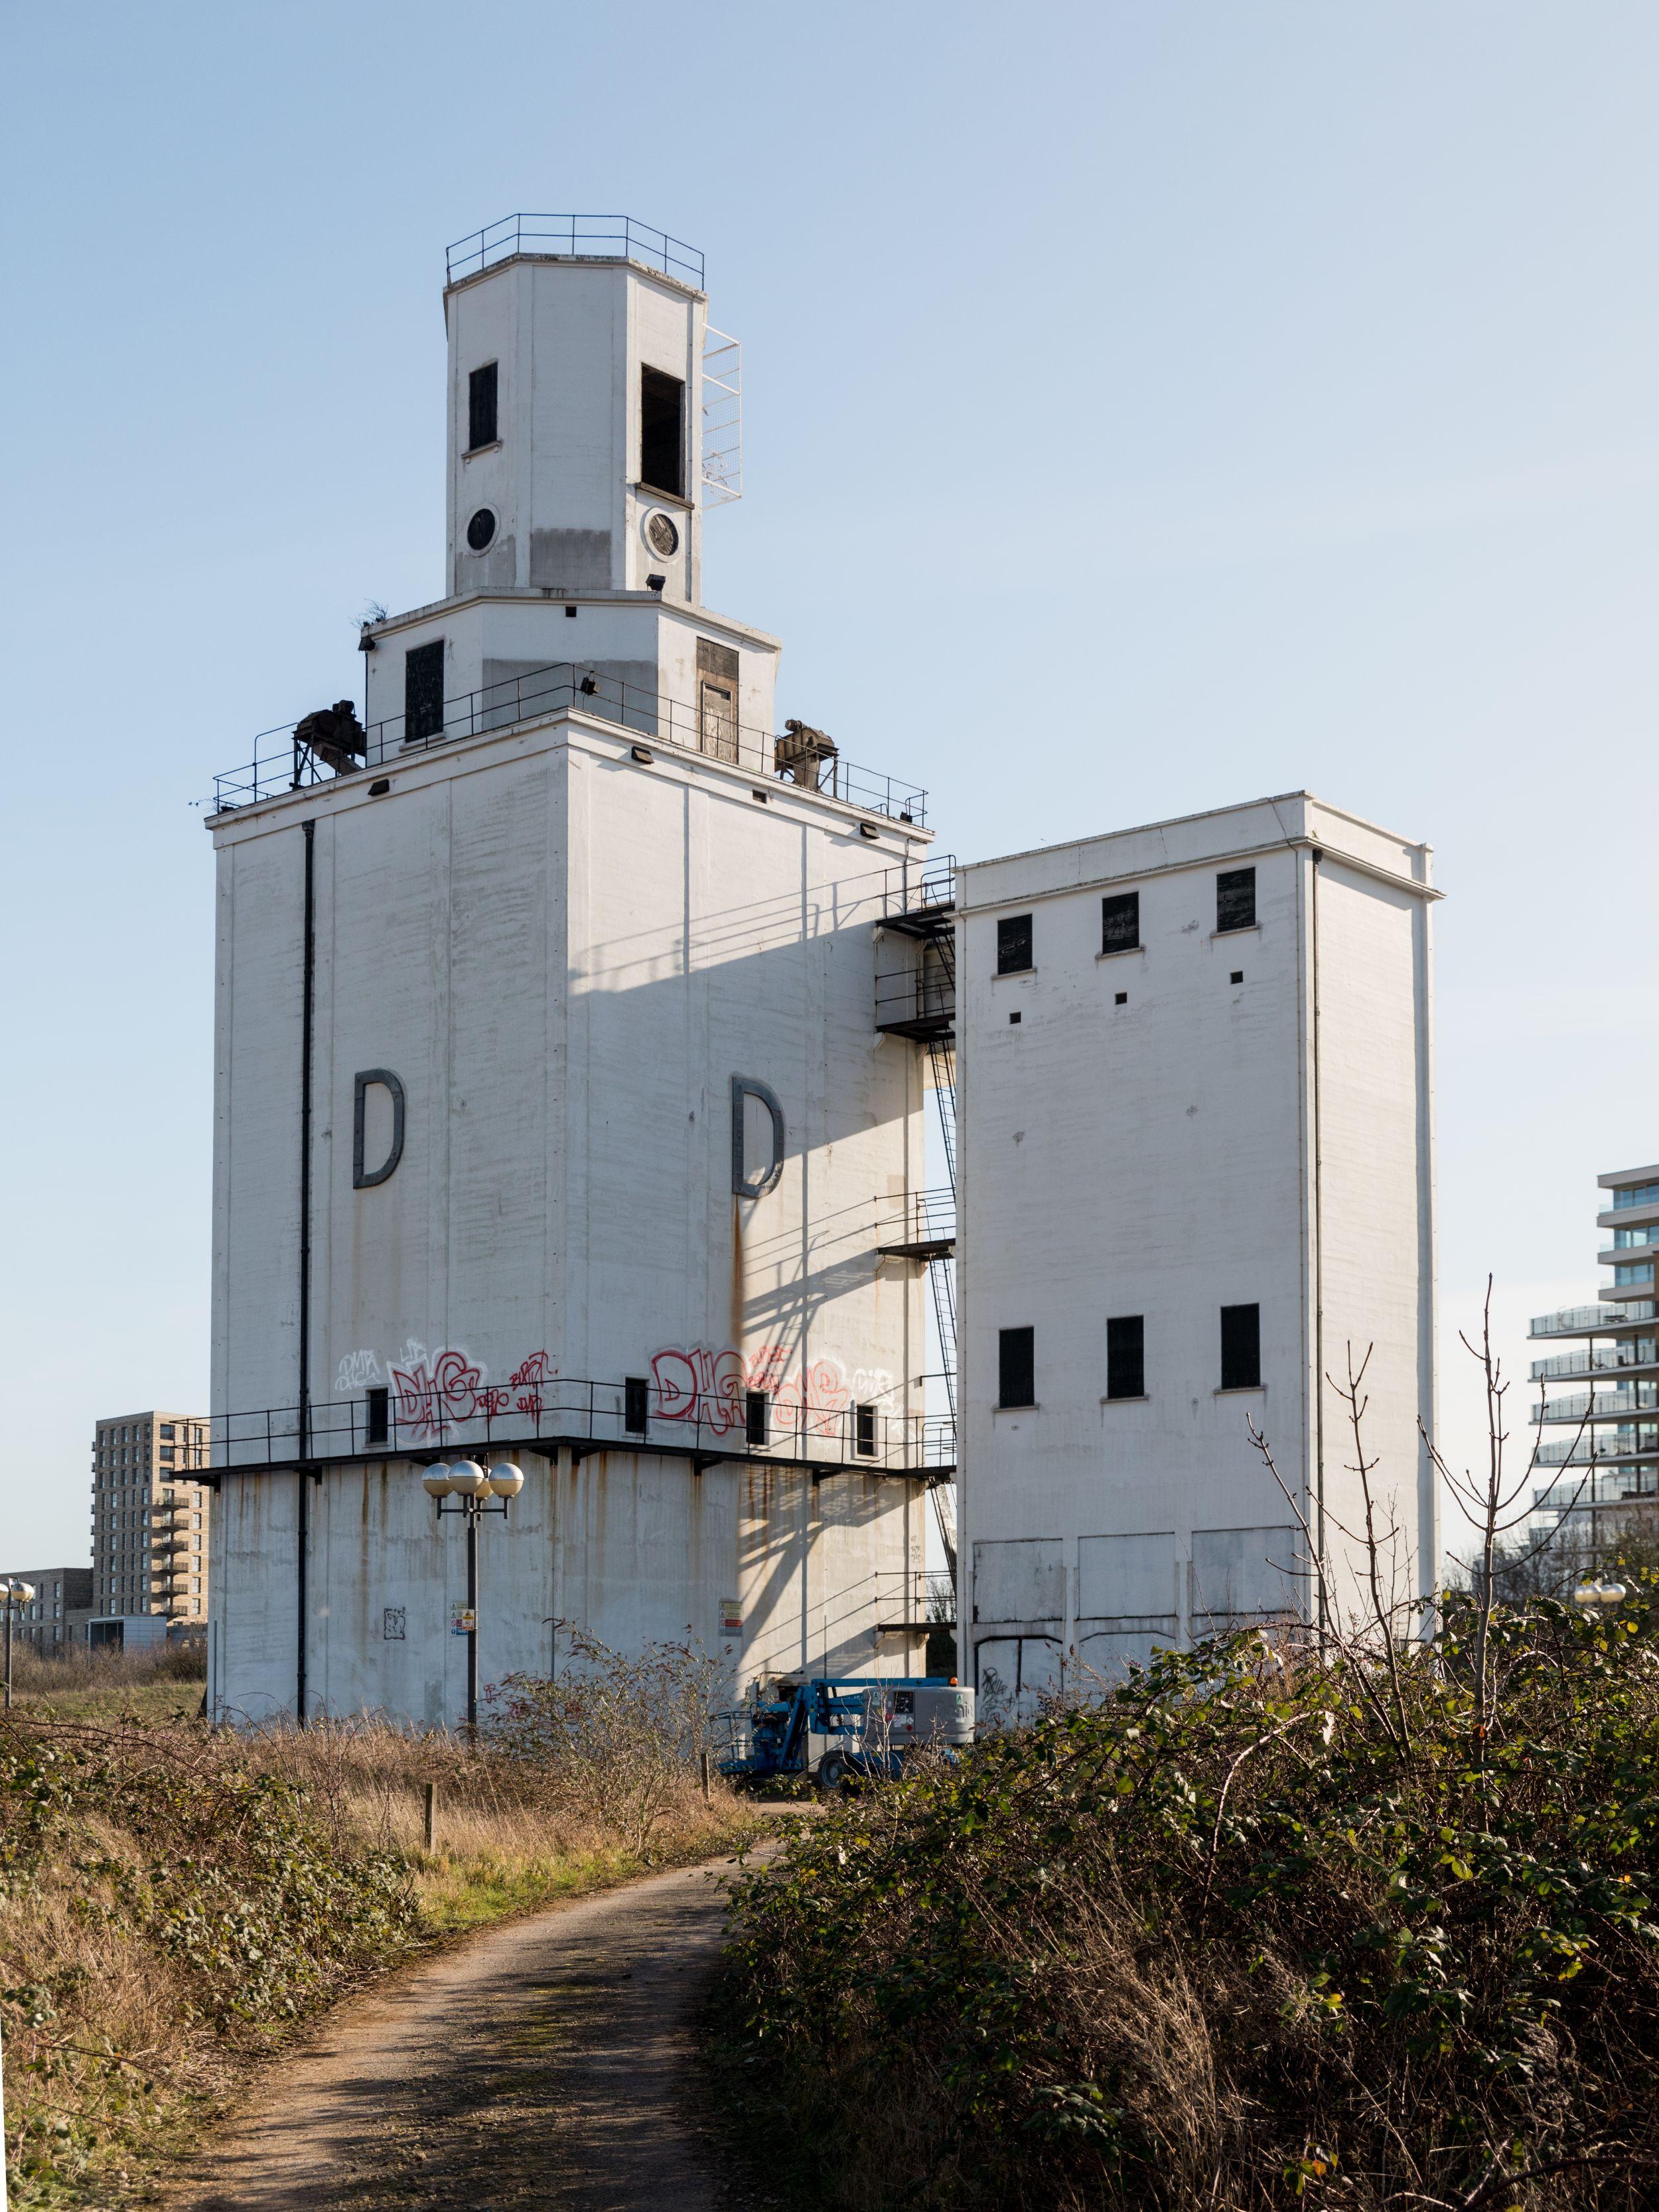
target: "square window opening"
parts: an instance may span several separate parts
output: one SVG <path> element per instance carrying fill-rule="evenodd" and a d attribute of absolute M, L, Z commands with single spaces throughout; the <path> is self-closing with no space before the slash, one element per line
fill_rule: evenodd
<path fill-rule="evenodd" d="M 1119 992 L 1115 994 L 1115 1004 L 1118 1006 L 1127 1005 L 1129 994 L 1126 992 Z"/>
<path fill-rule="evenodd" d="M 1217 911 L 1216 929 L 1218 933 L 1252 927 L 1256 924 L 1255 868 L 1249 867 L 1217 874 Z"/>
<path fill-rule="evenodd" d="M 650 366 L 642 366 L 641 389 L 641 481 L 644 485 L 678 498 L 684 496 L 684 385 L 681 380 Z"/>
<path fill-rule="evenodd" d="M 1244 979 L 1243 971 L 1230 971 L 1230 984 L 1234 986 L 1242 985 Z"/>
<path fill-rule="evenodd" d="M 999 1333 L 999 1405 L 1002 1407 L 1028 1407 L 1035 1404 L 1035 1374 L 1034 1327 L 1028 1326 L 1001 1329 Z"/>
<path fill-rule="evenodd" d="M 1021 1012 L 1014 1011 L 1010 1013 L 1008 1018 L 1010 1025 L 1019 1025 L 1022 1022 L 1023 1017 Z"/>
<path fill-rule="evenodd" d="M 1254 1304 L 1220 1308 L 1221 1361 L 1221 1389 L 1225 1389 L 1260 1388 L 1261 1381 L 1260 1304 Z"/>
<path fill-rule="evenodd" d="M 1029 914 L 1001 917 L 997 922 L 997 974 L 1001 975 L 1029 970 L 1032 967 L 1033 933 L 1033 916 Z"/>
<path fill-rule="evenodd" d="M 498 362 L 490 362 L 471 371 L 469 379 L 469 416 L 468 451 L 474 450 L 496 442 L 498 436 Z"/>

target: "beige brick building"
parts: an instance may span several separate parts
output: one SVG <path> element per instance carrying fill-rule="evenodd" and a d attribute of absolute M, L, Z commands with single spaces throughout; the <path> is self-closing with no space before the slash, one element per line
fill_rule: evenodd
<path fill-rule="evenodd" d="M 208 1493 L 199 1474 L 209 1459 L 206 1418 L 152 1411 L 98 1420 L 93 1446 L 92 1539 L 94 1613 L 101 1617 L 160 1613 L 171 1624 L 204 1627 L 208 1614 L 209 1568 Z"/>

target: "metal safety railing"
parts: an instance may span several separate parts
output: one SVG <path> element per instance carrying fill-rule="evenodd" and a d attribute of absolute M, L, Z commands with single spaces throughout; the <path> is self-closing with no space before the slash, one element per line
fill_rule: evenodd
<path fill-rule="evenodd" d="M 946 1187 L 910 1194 L 897 1201 L 878 1201 L 876 1231 L 878 1249 L 925 1259 L 955 1245 L 957 1205 L 955 1188 Z"/>
<path fill-rule="evenodd" d="M 1534 1463 L 1542 1468 L 1586 1465 L 1659 1455 L 1659 1426 L 1644 1423 L 1630 1433 L 1620 1432 L 1609 1435 L 1592 1431 L 1567 1443 L 1540 1444 L 1534 1456 Z"/>
<path fill-rule="evenodd" d="M 1659 1364 L 1659 1345 L 1652 1336 L 1556 1356 L 1530 1364 L 1529 1378 L 1536 1382 L 1585 1378 L 1605 1372 Z"/>
<path fill-rule="evenodd" d="M 451 283 L 523 253 L 566 258 L 628 259 L 638 262 L 701 290 L 705 283 L 705 264 L 702 252 L 655 228 L 623 215 L 552 214 L 520 212 L 504 216 L 447 247 L 447 281 Z"/>
<path fill-rule="evenodd" d="M 364 733 L 364 758 L 344 774 L 362 774 L 460 738 L 502 731 L 572 709 L 614 724 L 636 738 L 721 761 L 769 781 L 788 781 L 861 810 L 906 823 L 925 825 L 927 791 L 837 756 L 803 763 L 793 740 L 621 680 L 581 664 L 560 662 L 447 700 L 428 724 L 399 714 L 369 725 Z M 296 735 L 298 723 L 258 733 L 252 762 L 216 776 L 213 811 L 222 812 L 258 803 L 285 792 L 334 781 L 337 774 Z"/>
<path fill-rule="evenodd" d="M 1533 1425 L 1613 1419 L 1659 1408 L 1659 1382 L 1646 1381 L 1626 1384 L 1611 1391 L 1573 1394 L 1531 1408 L 1530 1418 Z"/>
<path fill-rule="evenodd" d="M 455 1355 L 441 1355 L 430 1374 L 403 1375 L 347 1398 L 313 1401 L 305 1409 L 291 1405 L 211 1415 L 210 1480 L 222 1472 L 348 1459 L 485 1454 L 517 1444 L 666 1452 L 708 1459 L 768 1460 L 825 1468 L 943 1475 L 955 1466 L 955 1423 L 941 1417 L 858 1403 L 831 1377 L 787 1377 L 775 1391 L 749 1389 L 739 1372 L 702 1388 L 688 1355 L 645 1377 L 600 1382 L 519 1372 L 498 1385 Z"/>
<path fill-rule="evenodd" d="M 1659 1309 L 1652 1300 L 1633 1300 L 1621 1306 L 1589 1305 L 1562 1310 L 1530 1319 L 1528 1334 L 1534 1338 L 1596 1333 L 1655 1318 Z"/>

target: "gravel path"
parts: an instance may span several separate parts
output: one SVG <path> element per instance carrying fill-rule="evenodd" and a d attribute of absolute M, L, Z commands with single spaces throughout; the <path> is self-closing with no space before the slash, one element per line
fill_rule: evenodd
<path fill-rule="evenodd" d="M 697 2130 L 684 2077 L 694 2002 L 715 1959 L 722 1923 L 724 1860 L 662 1875 L 487 1931 L 459 1949 L 394 1975 L 331 2014 L 319 2041 L 276 2063 L 255 2106 L 204 2142 L 187 2176 L 164 2200 L 178 2212 L 393 2212 L 399 2207 L 465 2207 L 471 2212 L 556 2207 L 562 2212 L 715 2212 L 732 2199 L 718 2189 L 713 2154 Z"/>

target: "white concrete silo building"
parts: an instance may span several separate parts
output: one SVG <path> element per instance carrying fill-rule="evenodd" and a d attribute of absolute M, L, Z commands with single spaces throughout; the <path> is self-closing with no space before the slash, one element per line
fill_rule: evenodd
<path fill-rule="evenodd" d="M 1430 849 L 1297 793 L 967 866 L 956 874 L 962 1335 L 958 1512 L 962 1657 L 990 1714 L 1221 1630 L 1279 1615 L 1314 1620 L 1320 1600 L 1297 1512 L 1326 1559 L 1331 1606 L 1346 1619 L 1364 1612 L 1364 1507 L 1336 1378 L 1370 1346 L 1367 1429 L 1390 1601 L 1426 1597 L 1438 1576 L 1436 1481 L 1417 1425 L 1435 1428 L 1435 1263 Z M 1266 1433 L 1297 1507 L 1292 1510 L 1251 1444 L 1246 1417 Z"/>
<path fill-rule="evenodd" d="M 211 823 L 219 866 L 212 1417 L 216 1491 L 210 1698 L 220 1713 L 381 1710 L 434 1723 L 461 1716 L 470 1656 L 483 1680 L 547 1667 L 557 1621 L 627 1647 L 689 1632 L 723 1656 L 737 1685 L 781 1668 L 916 1672 L 928 1465 L 949 1455 L 927 1431 L 920 1375 L 927 1363 L 917 1263 L 879 1251 L 885 1223 L 921 1182 L 924 1077 L 917 1044 L 874 1027 L 875 927 L 921 866 L 921 795 L 854 769 L 808 732 L 774 738 L 777 641 L 702 605 L 700 527 L 708 489 L 732 489 L 731 455 L 699 453 L 708 334 L 700 256 L 629 224 L 608 235 L 516 217 L 453 257 L 445 293 L 450 392 L 447 597 L 366 629 L 366 710 L 315 720 L 222 788 Z M 508 1451 L 526 1474 L 522 1496 L 478 1534 L 479 1604 L 468 1627 L 465 1535 L 422 1492 L 427 1462 Z"/>

